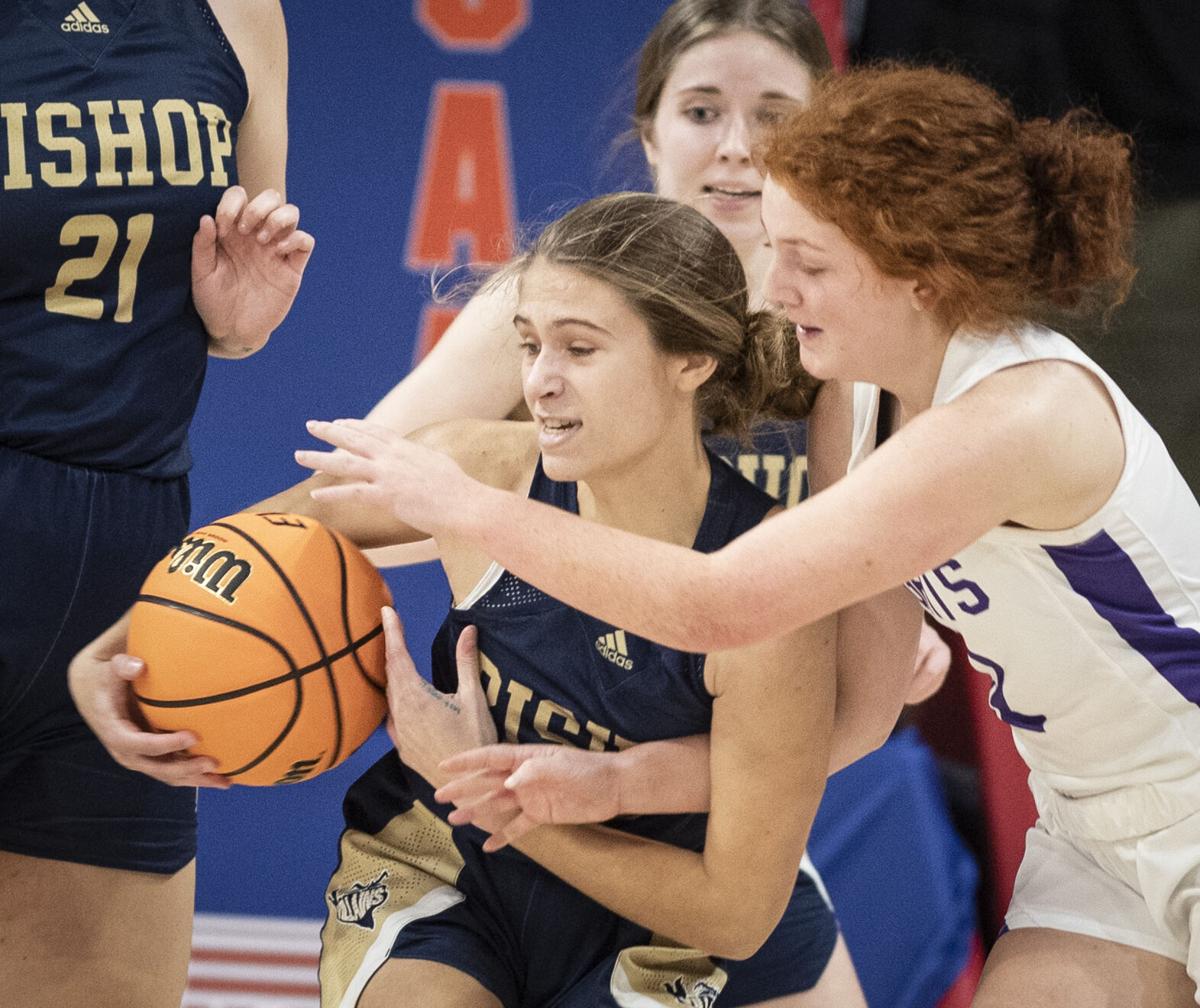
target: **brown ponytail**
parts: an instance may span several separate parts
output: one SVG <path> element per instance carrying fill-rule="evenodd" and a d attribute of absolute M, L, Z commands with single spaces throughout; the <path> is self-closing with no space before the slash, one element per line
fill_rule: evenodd
<path fill-rule="evenodd" d="M 816 383 L 802 371 L 794 330 L 777 316 L 750 310 L 746 280 L 738 255 L 719 229 L 693 207 L 647 193 L 617 193 L 588 201 L 546 227 L 528 252 L 502 274 L 518 276 L 534 259 L 571 267 L 609 284 L 621 294 L 645 322 L 659 350 L 672 355 L 710 355 L 717 363 L 713 374 L 697 393 L 697 410 L 716 432 L 745 438 L 758 416 L 799 418 L 807 415 Z"/>

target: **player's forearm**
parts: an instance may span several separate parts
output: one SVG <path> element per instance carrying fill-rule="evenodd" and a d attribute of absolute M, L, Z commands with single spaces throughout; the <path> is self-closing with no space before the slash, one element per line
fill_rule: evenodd
<path fill-rule="evenodd" d="M 617 772 L 618 806 L 622 814 L 632 815 L 639 814 L 708 812 L 710 802 L 709 735 L 699 735 L 678 739 L 671 739 L 642 743 L 612 756 Z"/>
<path fill-rule="evenodd" d="M 336 479 L 324 474 L 317 474 L 245 509 L 254 512 L 277 512 L 304 515 L 340 532 L 362 549 L 424 540 L 429 537 L 401 522 L 388 510 L 345 501 L 313 500 L 311 490 L 336 483 Z"/>
<path fill-rule="evenodd" d="M 712 866 L 705 855 L 600 826 L 556 826 L 537 828 L 514 846 L 556 875 L 613 911 L 659 934 L 713 955 L 736 959 L 748 958 L 763 944 L 783 914 L 799 867 L 799 852 L 793 865 L 770 873 L 761 859 L 738 857 L 739 866 Z"/>
<path fill-rule="evenodd" d="M 834 773 L 873 751 L 883 744 L 894 729 L 903 707 L 908 685 L 912 678 L 920 626 L 920 611 L 905 589 L 894 589 L 842 611 L 838 618 L 837 672 L 838 682 L 829 772 Z"/>
<path fill-rule="evenodd" d="M 475 543 L 506 569 L 568 605 L 661 644 L 686 651 L 699 652 L 723 648 L 730 609 L 721 609 L 731 593 L 712 573 L 712 556 L 583 520 L 559 509 L 503 491 L 475 484 L 471 496 L 446 517 L 451 534 Z"/>

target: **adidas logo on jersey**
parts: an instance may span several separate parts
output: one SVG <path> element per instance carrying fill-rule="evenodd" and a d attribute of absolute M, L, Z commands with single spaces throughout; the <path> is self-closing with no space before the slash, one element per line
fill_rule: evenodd
<path fill-rule="evenodd" d="M 108 34 L 110 30 L 108 26 L 101 21 L 90 8 L 86 2 L 81 2 L 65 17 L 60 29 L 66 32 L 78 32 Z"/>
<path fill-rule="evenodd" d="M 626 670 L 631 670 L 633 664 L 628 655 L 625 631 L 621 630 L 616 630 L 596 638 L 595 645 L 596 649 L 605 659 Z"/>

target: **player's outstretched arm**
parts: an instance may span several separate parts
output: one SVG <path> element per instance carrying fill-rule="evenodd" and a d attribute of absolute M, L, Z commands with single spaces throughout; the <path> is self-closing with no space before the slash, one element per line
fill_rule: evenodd
<path fill-rule="evenodd" d="M 479 486 L 443 457 L 351 422 L 315 423 L 309 430 L 341 450 L 323 459 L 319 453 L 299 453 L 302 464 L 332 472 L 350 454 L 377 462 L 374 489 L 413 525 L 470 541 L 509 570 L 567 604 L 657 642 L 682 650 L 712 652 L 771 636 L 870 598 L 940 563 L 990 529 L 1008 520 L 1039 519 L 1071 458 L 1053 418 L 1063 396 L 1028 395 L 1029 378 L 998 373 L 953 402 L 920 413 L 856 469 L 827 490 L 756 527 L 712 555 L 604 527 L 543 504 Z M 1093 418 L 1080 414 L 1080 429 Z"/>

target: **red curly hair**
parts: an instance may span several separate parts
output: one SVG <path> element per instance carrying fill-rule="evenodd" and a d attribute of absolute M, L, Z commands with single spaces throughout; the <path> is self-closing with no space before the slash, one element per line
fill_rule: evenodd
<path fill-rule="evenodd" d="M 838 225 L 886 276 L 921 279 L 937 294 L 937 310 L 952 324 L 991 329 L 1038 316 L 1048 307 L 1075 312 L 1113 307 L 1125 298 L 1134 273 L 1131 263 L 1133 188 L 1130 139 L 1078 110 L 1055 122 L 1041 119 L 1020 123 L 1009 104 L 987 87 L 962 75 L 935 69 L 886 64 L 821 79 L 810 105 L 790 115 L 766 142 L 758 157 L 766 172 L 812 212 Z"/>

